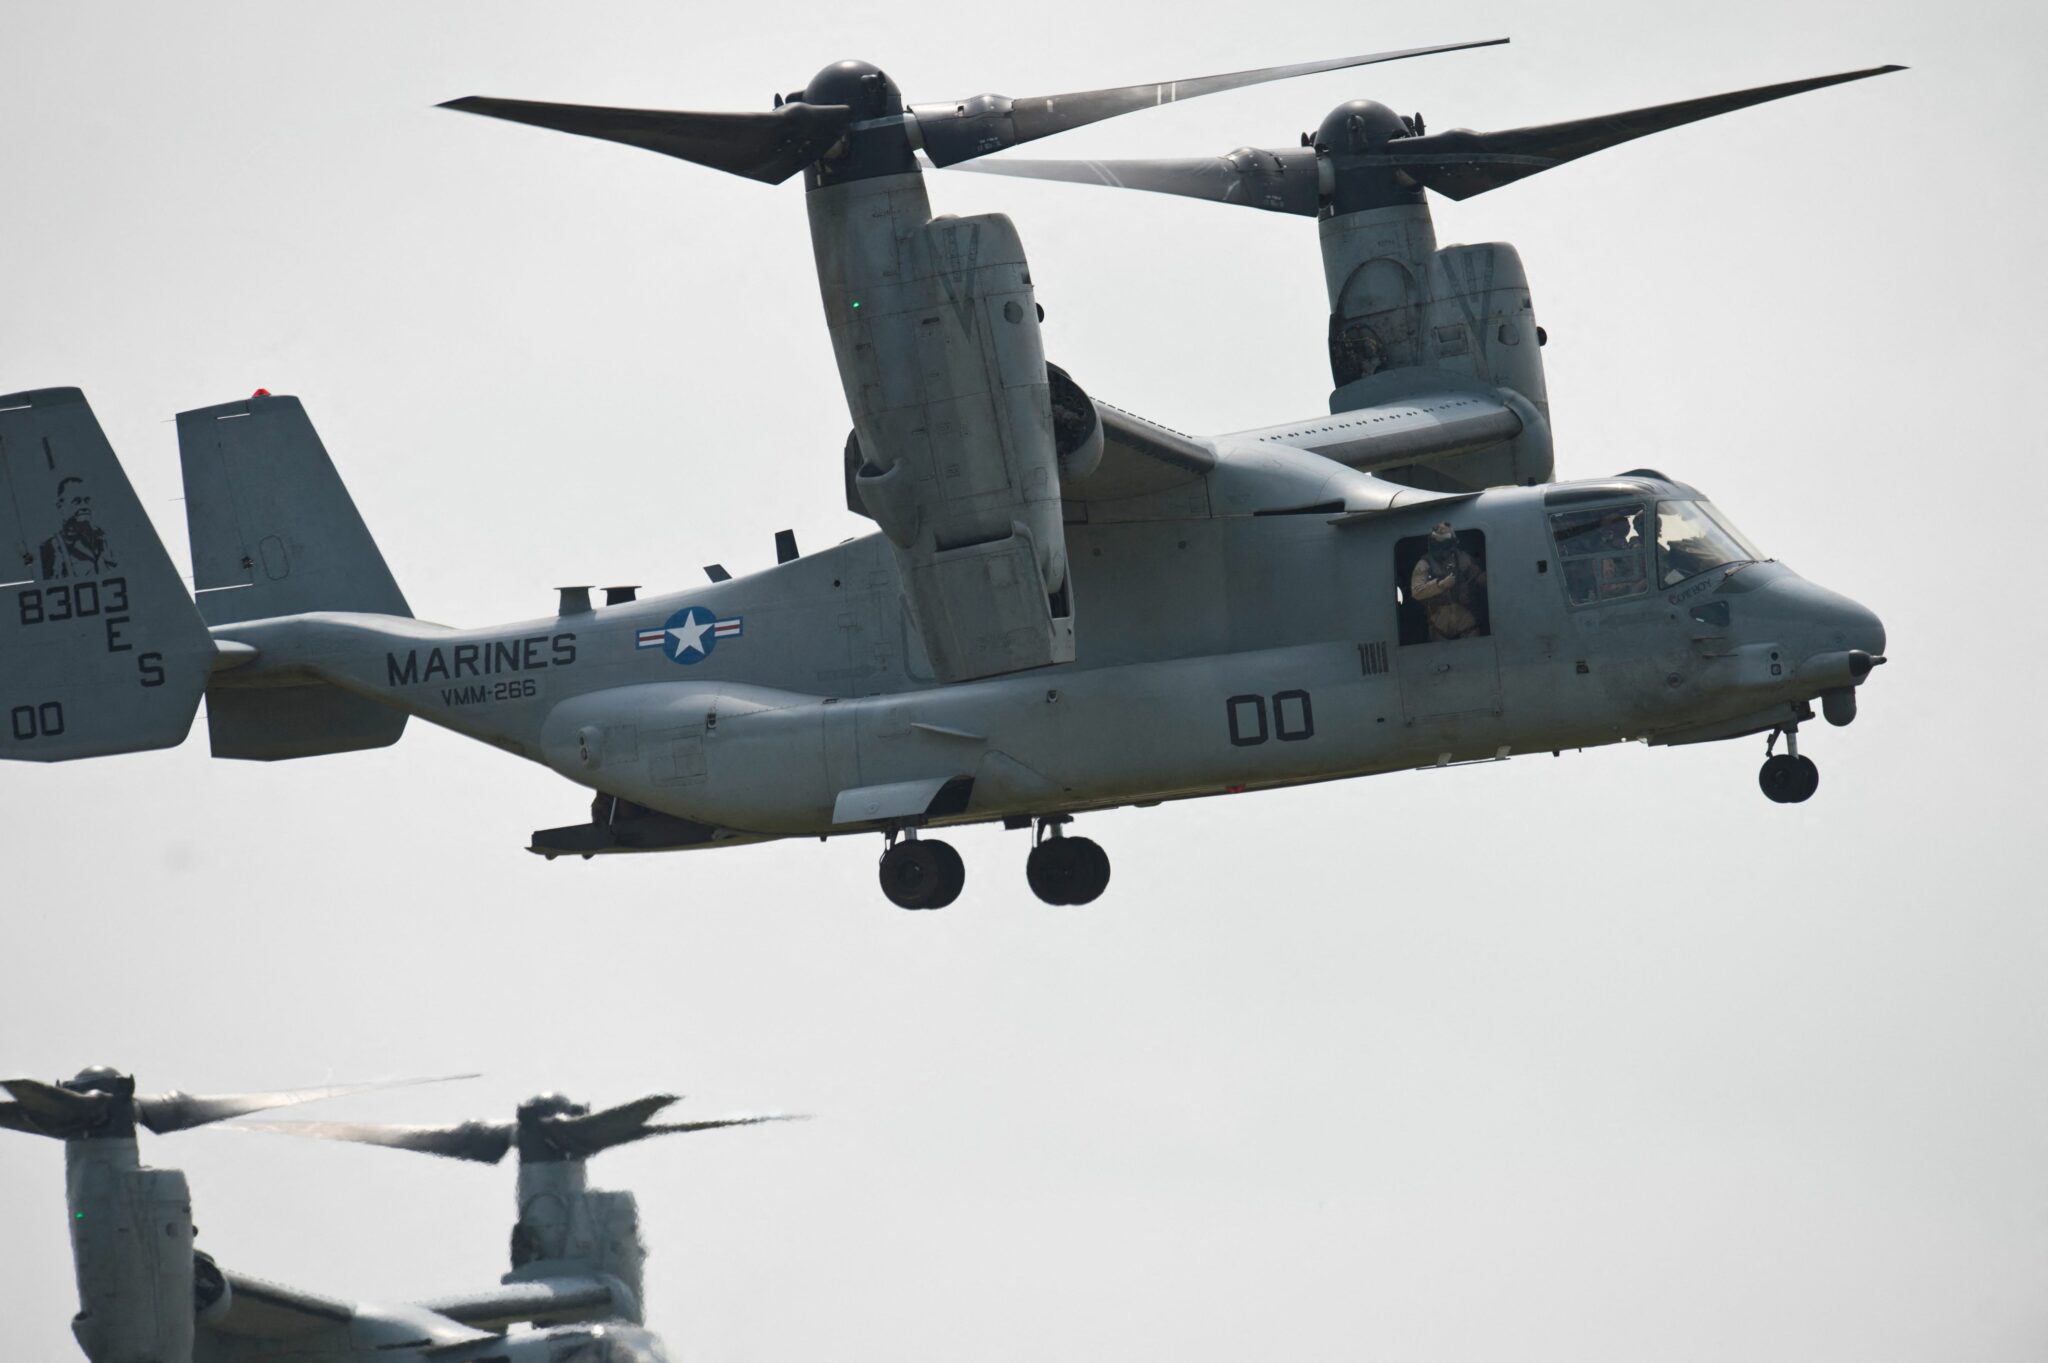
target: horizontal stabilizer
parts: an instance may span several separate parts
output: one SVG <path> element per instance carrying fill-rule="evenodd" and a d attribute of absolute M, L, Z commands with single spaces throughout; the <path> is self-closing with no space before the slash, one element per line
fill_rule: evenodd
<path fill-rule="evenodd" d="M 80 389 L 56 388 L 0 396 L 0 556 L 0 733 L 0 758 L 51 761 L 175 746 L 185 738 L 214 662 L 215 649 L 181 580 Z"/>
<path fill-rule="evenodd" d="M 404 712 L 381 706 L 326 683 L 315 682 L 302 685 L 251 687 L 218 684 L 206 692 L 211 755 L 219 758 L 272 761 L 387 747 L 401 738 L 407 717 Z"/>
<path fill-rule="evenodd" d="M 410 618 L 412 612 L 298 398 L 260 395 L 179 414 L 177 419 L 197 606 L 210 626 L 318 611 L 364 612 Z M 277 760 L 388 746 L 401 736 L 407 716 L 326 684 L 247 687 L 229 673 L 207 693 L 212 753 L 223 758 Z"/>

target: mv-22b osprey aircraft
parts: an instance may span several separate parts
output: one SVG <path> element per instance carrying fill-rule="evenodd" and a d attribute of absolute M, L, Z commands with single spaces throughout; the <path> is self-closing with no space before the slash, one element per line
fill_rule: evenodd
<path fill-rule="evenodd" d="M 881 833 L 883 892 L 905 909 L 940 908 L 962 891 L 961 858 L 924 829 L 988 821 L 1035 830 L 1026 876 L 1048 903 L 1089 903 L 1110 878 L 1102 848 L 1062 826 L 1087 811 L 1618 742 L 1683 744 L 1768 733 L 1763 791 L 1778 802 L 1806 800 L 1819 780 L 1795 735 L 1815 709 L 1845 725 L 1886 640 L 1875 614 L 1765 556 L 1697 489 L 1646 468 L 1592 481 L 1556 482 L 1538 328 L 1519 255 L 1506 243 L 1437 247 L 1426 190 L 1462 199 L 1656 130 L 1899 67 L 1876 68 L 1582 120 L 1499 132 L 1434 132 L 1369 100 L 1340 105 L 1299 148 L 1157 163 L 1011 163 L 1015 172 L 1127 185 L 1317 217 L 1331 312 L 1329 414 L 1234 435 L 1195 438 L 1098 402 L 1045 357 L 1030 270 L 1008 217 L 933 215 L 918 153 L 942 167 L 1135 109 L 1284 77 L 1450 49 L 1428 48 L 1064 96 L 909 105 L 877 67 L 839 62 L 766 112 L 688 114 L 468 97 L 448 107 L 637 146 L 771 184 L 802 172 L 826 321 L 853 423 L 842 465 L 847 505 L 879 531 L 806 557 L 782 534 L 776 568 L 657 598 L 565 587 L 553 617 L 461 630 L 415 620 L 296 399 L 261 395 L 179 416 L 196 610 L 76 389 L 0 397 L 0 446 L 20 572 L 0 590 L 0 756 L 54 761 L 179 743 L 204 693 L 215 756 L 280 760 L 389 744 L 413 714 L 541 763 L 596 792 L 589 822 L 533 834 L 543 856 L 697 849 L 793 837 Z"/>
<path fill-rule="evenodd" d="M 184 1173 L 141 1163 L 137 1127 L 166 1135 L 264 1110 L 390 1085 L 364 1085 L 237 1095 L 137 1094 L 132 1076 L 95 1066 L 60 1084 L 18 1078 L 0 1082 L 13 1101 L 0 1101 L 0 1128 L 62 1140 L 65 1150 L 66 1202 L 79 1301 L 72 1331 L 90 1363 L 625 1363 L 668 1363 L 661 1342 L 644 1328 L 644 1248 L 633 1194 L 589 1188 L 585 1164 L 599 1152 L 650 1137 L 785 1120 L 774 1115 L 673 1122 L 653 1120 L 678 1099 L 661 1093 L 597 1111 L 552 1093 L 524 1102 L 512 1121 L 471 1121 L 445 1127 L 281 1122 L 240 1127 L 378 1144 L 488 1164 L 517 1150 L 518 1215 L 511 1236 L 511 1268 L 495 1286 L 413 1304 L 367 1304 L 315 1294 L 221 1267 L 210 1254 L 196 1249 L 191 1199 Z"/>

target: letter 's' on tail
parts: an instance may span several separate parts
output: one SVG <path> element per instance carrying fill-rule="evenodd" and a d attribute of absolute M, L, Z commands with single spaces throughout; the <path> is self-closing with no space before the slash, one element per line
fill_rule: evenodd
<path fill-rule="evenodd" d="M 0 636 L 0 758 L 49 761 L 175 746 L 187 735 L 217 650 L 80 389 L 54 388 L 0 396 Z"/>
<path fill-rule="evenodd" d="M 298 398 L 260 394 L 255 397 L 181 413 L 177 419 L 198 610 L 210 626 L 323 611 L 368 613 L 411 618 L 411 611 Z M 227 672 L 207 694 L 212 753 L 218 757 L 274 760 L 387 746 L 400 738 L 407 716 L 323 683 L 242 686 Z"/>

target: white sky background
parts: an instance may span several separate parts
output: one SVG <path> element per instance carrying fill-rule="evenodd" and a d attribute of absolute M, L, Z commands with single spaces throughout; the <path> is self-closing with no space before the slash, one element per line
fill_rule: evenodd
<path fill-rule="evenodd" d="M 209 761 L 202 719 L 181 751 L 0 771 L 0 1070 L 54 1078 L 99 1061 L 198 1092 L 480 1068 L 482 1082 L 328 1104 L 291 1115 L 425 1121 L 500 1115 L 544 1087 L 608 1104 L 664 1087 L 693 1095 L 683 1111 L 807 1110 L 815 1123 L 649 1143 L 599 1159 L 593 1181 L 638 1192 L 650 1247 L 650 1324 L 697 1359 L 2037 1360 L 2048 1343 L 2048 941 L 2035 862 L 2042 643 L 2035 577 L 2042 363 L 2040 10 L 2013 5 L 1852 4 L 1029 7 L 533 5 L 82 6 L 11 2 L 0 104 L 0 390 L 81 385 L 181 564 L 174 412 L 270 389 L 302 396 L 418 613 L 466 625 L 546 612 L 561 581 L 687 586 L 706 562 L 762 567 L 782 525 L 812 549 L 864 530 L 840 505 L 845 412 L 819 312 L 798 181 L 771 189 L 630 149 L 433 110 L 458 94 L 751 110 L 843 55 L 881 61 L 913 100 L 1061 91 L 1507 33 L 1515 44 L 1223 95 L 1080 130 L 1024 155 L 1189 155 L 1291 143 L 1339 100 L 1367 94 L 1442 127 L 1532 124 L 1894 61 L 1916 69 L 1662 134 L 1436 214 L 1442 241 L 1514 240 L 1532 278 L 1565 477 L 1652 464 L 1705 487 L 1768 552 L 1880 611 L 1892 642 L 1854 728 L 1805 734 L 1824 781 L 1811 804 L 1774 807 L 1755 788 L 1760 739 L 1675 751 L 1632 747 L 1088 818 L 1117 872 L 1097 906 L 1047 909 L 1023 885 L 1024 834 L 962 831 L 970 887 L 947 912 L 901 914 L 874 887 L 875 839 L 549 865 L 521 851 L 529 831 L 581 818 L 583 792 L 536 767 L 416 723 L 395 749 L 270 766 Z M 1188 431 L 1241 430 L 1323 410 L 1325 301 L 1312 222 L 1133 193 L 936 175 L 939 209 L 1011 213 L 1033 259 L 1051 355 L 1100 397 Z M 494 1281 L 511 1217 L 510 1171 L 204 1131 L 144 1146 L 191 1178 L 202 1245 L 230 1266 L 342 1296 L 397 1300 Z M 0 1351 L 13 1360 L 75 1357 L 58 1146 L 0 1138 Z"/>

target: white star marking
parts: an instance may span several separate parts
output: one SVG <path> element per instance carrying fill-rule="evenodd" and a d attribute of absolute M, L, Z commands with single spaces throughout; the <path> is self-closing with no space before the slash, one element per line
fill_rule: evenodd
<path fill-rule="evenodd" d="M 672 656 L 680 657 L 688 650 L 701 655 L 708 651 L 703 644 L 703 636 L 715 625 L 715 620 L 708 619 L 700 623 L 691 611 L 680 625 L 667 628 L 666 633 L 676 643 Z"/>

